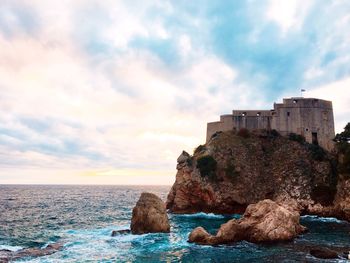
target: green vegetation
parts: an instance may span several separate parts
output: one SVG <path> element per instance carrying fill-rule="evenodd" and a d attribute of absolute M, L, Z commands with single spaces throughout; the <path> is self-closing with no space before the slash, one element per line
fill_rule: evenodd
<path fill-rule="evenodd" d="M 248 129 L 244 128 L 242 128 L 238 131 L 237 135 L 244 138 L 248 138 L 250 137 L 250 133 Z"/>
<path fill-rule="evenodd" d="M 350 176 L 350 123 L 348 123 L 345 127 L 343 132 L 340 133 L 336 135 L 334 140 L 336 143 L 336 147 L 338 151 L 339 157 L 338 171 L 341 173 L 345 174 Z"/>
<path fill-rule="evenodd" d="M 215 159 L 211 156 L 209 155 L 205 155 L 200 157 L 197 159 L 197 167 L 199 170 L 202 177 L 205 177 L 214 178 L 217 167 L 217 163 Z"/>
<path fill-rule="evenodd" d="M 289 136 L 289 140 L 295 141 L 301 143 L 302 145 L 305 141 L 305 138 L 301 135 L 293 133 L 290 133 Z"/>
<path fill-rule="evenodd" d="M 272 130 L 268 132 L 269 136 L 272 138 L 276 138 L 280 136 L 279 132 L 277 130 L 273 129 Z"/>
<path fill-rule="evenodd" d="M 323 148 L 318 145 L 312 144 L 308 144 L 307 146 L 309 150 L 311 153 L 312 158 L 317 161 L 323 161 L 325 160 L 327 156 L 326 152 Z"/>

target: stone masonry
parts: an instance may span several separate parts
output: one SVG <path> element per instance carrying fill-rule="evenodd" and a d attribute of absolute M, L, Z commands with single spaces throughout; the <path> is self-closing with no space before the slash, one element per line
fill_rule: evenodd
<path fill-rule="evenodd" d="M 308 98 L 297 97 L 293 98 L 287 98 L 283 99 L 283 103 L 274 103 L 273 109 L 269 110 L 233 110 L 231 114 L 220 116 L 220 121 L 207 123 L 207 135 L 206 140 L 209 141 L 214 133 L 221 131 L 237 130 L 244 128 L 251 130 L 259 130 L 263 129 L 270 130 L 275 130 L 285 136 L 291 133 L 302 135 L 307 142 L 317 144 L 330 152 L 333 148 L 333 139 L 335 135 L 333 111 L 332 102 L 314 98 Z"/>

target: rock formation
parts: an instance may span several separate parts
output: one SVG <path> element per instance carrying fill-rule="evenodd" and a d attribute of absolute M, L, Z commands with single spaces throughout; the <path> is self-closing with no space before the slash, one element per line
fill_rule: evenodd
<path fill-rule="evenodd" d="M 290 240 L 294 238 L 305 230 L 305 228 L 299 224 L 300 214 L 292 208 L 287 206 L 277 204 L 277 203 L 267 199 L 254 204 L 249 205 L 241 219 L 233 219 L 222 225 L 215 236 L 213 236 L 208 233 L 201 227 L 194 229 L 189 236 L 189 242 L 194 242 L 198 244 L 213 245 L 230 243 L 243 240 L 256 243 L 261 242 L 283 241 Z"/>
<path fill-rule="evenodd" d="M 310 250 L 310 254 L 315 257 L 317 258 L 326 259 L 334 259 L 339 258 L 338 253 L 336 251 L 326 248 L 318 248 Z"/>
<path fill-rule="evenodd" d="M 174 213 L 193 213 L 200 212 L 228 214 L 235 213 L 243 213 L 249 204 L 253 204 L 265 199 L 269 199 L 279 202 L 294 202 L 294 206 L 302 213 L 314 214 L 324 216 L 333 216 L 349 220 L 350 216 L 350 177 L 339 175 L 336 168 L 336 157 L 318 146 L 305 143 L 299 135 L 284 137 L 275 132 L 262 131 L 251 133 L 229 131 L 216 133 L 207 144 L 197 147 L 192 157 L 184 151 L 178 159 L 176 180 L 168 195 L 167 202 L 167 208 Z"/>
<path fill-rule="evenodd" d="M 170 227 L 166 210 L 165 204 L 160 198 L 155 195 L 151 193 L 142 193 L 141 196 L 136 205 L 133 209 L 132 215 L 131 226 L 131 230 L 132 234 L 156 233 L 157 232 L 170 232 Z"/>
<path fill-rule="evenodd" d="M 39 257 L 49 255 L 54 253 L 62 249 L 64 244 L 60 243 L 52 243 L 54 244 L 50 244 L 44 248 L 40 249 L 41 248 L 27 248 L 16 251 L 12 251 L 4 249 L 5 250 L 0 250 L 0 262 L 8 262 L 28 257 Z"/>
<path fill-rule="evenodd" d="M 121 230 L 113 230 L 111 234 L 112 237 L 115 237 L 116 236 L 130 234 L 131 232 L 131 230 L 129 229 L 125 229 Z"/>

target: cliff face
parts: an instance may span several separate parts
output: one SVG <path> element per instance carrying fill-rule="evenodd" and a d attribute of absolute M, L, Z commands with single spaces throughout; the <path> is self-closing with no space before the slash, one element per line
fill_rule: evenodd
<path fill-rule="evenodd" d="M 329 216 L 334 215 L 341 218 L 350 219 L 349 201 L 350 193 L 350 182 L 341 176 L 337 176 L 335 157 L 325 152 L 321 148 L 304 143 L 298 142 L 298 138 L 288 138 L 266 133 L 252 134 L 242 134 L 238 135 L 232 132 L 224 132 L 216 135 L 205 145 L 197 147 L 192 157 L 184 152 L 178 160 L 176 180 L 168 196 L 167 207 L 171 212 L 178 213 L 210 212 L 217 213 L 243 213 L 247 206 L 267 198 L 277 201 L 294 203 L 302 213 L 309 213 Z"/>

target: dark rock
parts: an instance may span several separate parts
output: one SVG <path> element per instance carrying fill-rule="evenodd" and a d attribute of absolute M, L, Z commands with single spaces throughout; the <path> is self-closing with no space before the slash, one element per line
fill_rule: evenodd
<path fill-rule="evenodd" d="M 316 248 L 311 250 L 310 249 L 310 254 L 313 256 L 317 258 L 324 259 L 333 259 L 338 258 L 338 253 L 336 251 L 326 248 Z"/>
<path fill-rule="evenodd" d="M 165 205 L 165 203 L 157 196 L 151 193 L 142 193 L 141 196 L 136 205 L 133 209 L 132 215 L 131 226 L 131 230 L 132 234 L 156 233 L 157 232 L 170 232 L 170 227 Z"/>
<path fill-rule="evenodd" d="M 129 229 L 125 229 L 123 230 L 113 230 L 111 235 L 112 237 L 120 235 L 130 234 L 131 232 L 131 230 Z"/>
<path fill-rule="evenodd" d="M 178 158 L 177 161 L 179 164 L 186 162 L 190 157 L 190 155 L 185 151 L 183 151 Z"/>

